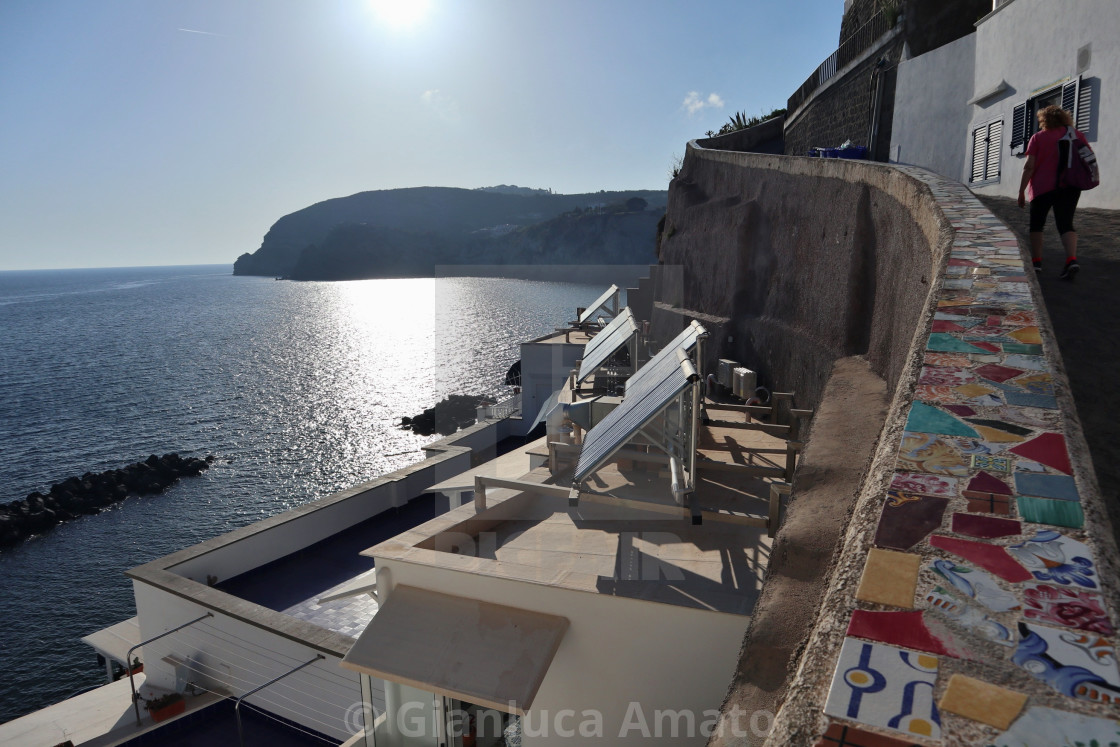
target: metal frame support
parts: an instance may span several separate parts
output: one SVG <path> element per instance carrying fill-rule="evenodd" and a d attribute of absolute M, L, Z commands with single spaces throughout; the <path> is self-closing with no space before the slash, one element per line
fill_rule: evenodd
<path fill-rule="evenodd" d="M 134 678 L 131 663 L 132 655 L 135 650 L 146 644 L 160 639 L 209 617 L 213 617 L 213 613 L 209 612 L 200 617 L 163 633 L 141 642 L 131 647 L 126 654 L 126 667 L 128 665 L 130 686 L 136 719 L 136 725 L 141 727 L 141 718 L 139 708 L 139 696 L 135 687 Z"/>
<path fill-rule="evenodd" d="M 780 499 L 782 495 L 789 496 L 792 487 L 789 483 L 775 482 L 770 484 L 770 495 L 768 516 L 766 522 L 767 535 L 771 538 L 775 536 L 778 530 L 780 521 Z"/>
<path fill-rule="evenodd" d="M 237 698 L 234 706 L 238 733 L 239 744 L 244 747 L 243 731 L 239 708 L 242 701 L 246 698 L 268 687 L 282 679 L 320 660 L 324 660 L 325 656 L 321 654 L 317 654 L 315 658 L 303 663 L 292 669 L 272 679 Z"/>

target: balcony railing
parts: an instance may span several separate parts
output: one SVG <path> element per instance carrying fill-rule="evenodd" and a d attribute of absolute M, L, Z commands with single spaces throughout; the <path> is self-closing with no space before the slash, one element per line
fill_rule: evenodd
<path fill-rule="evenodd" d="M 802 85 L 788 100 L 787 111 L 793 113 L 816 90 L 833 77 L 850 62 L 855 59 L 878 39 L 892 28 L 887 13 L 881 10 L 840 44 L 839 48 L 828 57 L 807 79 Z M 894 20 L 894 14 L 890 14 L 890 20 Z"/>
<path fill-rule="evenodd" d="M 476 409 L 476 418 L 479 420 L 490 418 L 499 419 L 506 419 L 521 412 L 522 400 L 522 395 L 518 393 L 507 399 L 492 405 L 483 406 Z"/>

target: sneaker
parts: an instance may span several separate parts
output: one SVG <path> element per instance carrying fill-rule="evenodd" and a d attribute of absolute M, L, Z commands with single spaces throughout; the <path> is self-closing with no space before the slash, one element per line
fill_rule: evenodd
<path fill-rule="evenodd" d="M 1036 275 L 1041 274 L 1042 268 L 1041 260 L 1033 260 L 1032 262 L 1033 268 L 1036 274 Z"/>
<path fill-rule="evenodd" d="M 1080 268 L 1077 260 L 1071 260 L 1067 262 L 1059 276 L 1060 279 L 1073 281 Z"/>

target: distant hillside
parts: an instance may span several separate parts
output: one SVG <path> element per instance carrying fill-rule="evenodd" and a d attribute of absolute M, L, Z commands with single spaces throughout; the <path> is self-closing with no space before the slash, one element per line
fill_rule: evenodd
<path fill-rule="evenodd" d="M 597 232 L 585 228 L 582 234 L 574 228 L 576 212 L 602 210 L 613 205 L 611 214 L 622 216 L 627 200 L 640 198 L 649 204 L 646 211 L 630 211 L 636 214 L 630 218 L 607 219 L 605 214 L 598 235 L 617 248 L 628 242 L 622 238 L 637 230 L 642 221 L 637 212 L 649 212 L 653 227 L 665 208 L 667 193 L 663 191 L 601 192 L 575 195 L 510 193 L 437 187 L 410 188 L 367 192 L 324 201 L 282 217 L 269 230 L 256 253 L 245 253 L 235 261 L 234 275 L 282 276 L 302 279 L 350 279 L 355 277 L 399 277 L 432 274 L 432 268 L 439 264 L 510 264 L 514 254 L 539 257 L 538 261 L 549 262 L 552 252 L 540 237 L 550 235 L 558 242 L 555 246 L 559 256 L 599 257 L 592 246 L 576 247 L 572 242 L 577 234 L 589 240 Z M 542 232 L 532 237 L 521 232 L 529 227 L 541 225 L 569 212 L 570 228 L 539 229 Z M 653 257 L 655 229 L 650 229 L 642 255 Z M 626 263 L 646 262 L 636 256 Z"/>

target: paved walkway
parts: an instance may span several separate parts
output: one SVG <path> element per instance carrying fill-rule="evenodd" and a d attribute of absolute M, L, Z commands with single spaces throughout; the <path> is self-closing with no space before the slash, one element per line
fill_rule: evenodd
<path fill-rule="evenodd" d="M 1120 286 L 1120 210 L 1079 209 L 1074 217 L 1079 236 L 1079 260 L 1082 270 L 1073 283 L 1057 279 L 1065 257 L 1051 217 L 1044 234 L 1044 270 L 1039 281 L 1089 447 L 1101 492 L 1109 509 L 1113 530 L 1120 545 L 1120 391 L 1113 385 L 1120 362 L 1120 315 L 1116 311 L 1117 290 Z M 1028 215 L 1012 199 L 984 197 L 980 201 L 1011 228 L 1028 254 Z"/>

